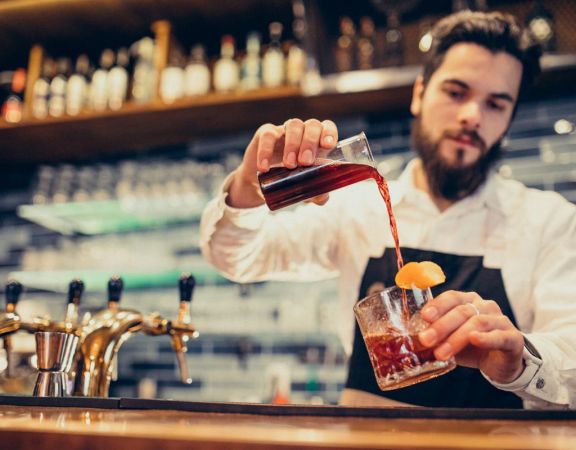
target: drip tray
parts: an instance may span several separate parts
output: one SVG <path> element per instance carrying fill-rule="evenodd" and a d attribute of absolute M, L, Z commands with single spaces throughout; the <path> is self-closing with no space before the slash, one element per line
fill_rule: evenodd
<path fill-rule="evenodd" d="M 165 410 L 228 414 L 241 414 L 283 416 L 351 417 L 362 417 L 400 419 L 450 419 L 481 420 L 503 419 L 508 420 L 576 420 L 576 410 L 517 410 L 495 409 L 446 408 L 401 407 L 385 408 L 368 408 L 329 406 L 291 405 L 278 405 L 245 403 L 193 402 L 153 399 L 119 398 L 57 397 L 36 397 L 0 395 L 0 405 L 51 407 L 65 407 L 107 409 L 140 410 Z"/>

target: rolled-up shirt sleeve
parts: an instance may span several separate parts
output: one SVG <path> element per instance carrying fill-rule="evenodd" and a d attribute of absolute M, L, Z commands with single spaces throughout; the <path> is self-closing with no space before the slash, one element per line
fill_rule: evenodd
<path fill-rule="evenodd" d="M 234 174 L 232 173 L 224 182 L 219 195 L 208 204 L 203 213 L 200 228 L 200 247 L 204 257 L 228 278 L 237 282 L 252 282 L 266 280 L 295 281 L 313 281 L 336 277 L 339 273 L 336 255 L 337 249 L 338 221 L 337 204 L 327 205 L 321 207 L 312 204 L 299 206 L 298 215 L 293 211 L 283 211 L 271 214 L 266 205 L 250 208 L 233 208 L 226 204 L 227 191 Z"/>

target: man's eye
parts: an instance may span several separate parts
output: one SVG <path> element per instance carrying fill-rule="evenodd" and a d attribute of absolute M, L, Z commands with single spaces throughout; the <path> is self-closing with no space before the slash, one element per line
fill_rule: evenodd
<path fill-rule="evenodd" d="M 464 97 L 464 93 L 459 91 L 452 90 L 448 90 L 446 91 L 448 95 L 448 96 L 454 99 L 460 99 Z"/>
<path fill-rule="evenodd" d="M 497 102 L 493 101 L 488 101 L 488 107 L 493 110 L 498 111 L 502 111 L 504 110 L 504 106 L 501 104 Z"/>

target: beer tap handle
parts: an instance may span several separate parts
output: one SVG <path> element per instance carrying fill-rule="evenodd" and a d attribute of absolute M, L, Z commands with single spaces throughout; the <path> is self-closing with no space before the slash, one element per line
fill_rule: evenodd
<path fill-rule="evenodd" d="M 180 305 L 178 319 L 178 323 L 190 323 L 190 306 L 194 290 L 196 283 L 194 276 L 190 274 L 185 274 L 180 277 L 179 282 Z"/>
<path fill-rule="evenodd" d="M 117 309 L 120 301 L 123 289 L 123 281 L 121 277 L 117 276 L 112 276 L 108 282 L 108 307 L 111 309 Z"/>
<path fill-rule="evenodd" d="M 23 289 L 22 284 L 15 280 L 9 280 L 6 285 L 5 289 L 6 303 L 6 312 L 10 313 L 14 313 L 18 302 L 20 298 Z"/>
<path fill-rule="evenodd" d="M 15 280 L 9 280 L 5 286 L 6 306 L 6 312 L 10 314 L 16 314 L 16 306 L 20 298 L 22 291 L 22 284 Z M 12 350 L 12 337 L 9 335 L 5 335 L 3 339 L 4 348 L 6 356 L 7 367 L 6 368 L 6 376 L 9 378 L 14 376 L 14 366 L 11 360 Z"/>
<path fill-rule="evenodd" d="M 84 291 L 84 284 L 82 280 L 78 279 L 74 279 L 69 283 L 68 296 L 68 300 L 65 319 L 65 324 L 66 328 L 72 328 L 78 325 L 78 317 L 79 307 L 81 300 L 82 295 Z"/>
<path fill-rule="evenodd" d="M 6 306 L 5 310 L 7 315 L 11 317 L 13 321 L 18 323 L 18 327 L 12 331 L 22 330 L 31 333 L 47 330 L 50 326 L 50 321 L 48 318 L 40 317 L 36 317 L 30 322 L 22 322 L 16 310 L 16 308 L 24 288 L 21 283 L 13 279 L 7 281 L 5 288 Z M 10 339 L 4 343 L 6 346 L 10 347 Z"/>
<path fill-rule="evenodd" d="M 181 377 L 181 381 L 186 384 L 191 384 L 192 382 L 186 360 L 185 355 L 187 351 L 187 341 L 192 337 L 196 337 L 198 334 L 191 325 L 190 305 L 196 281 L 192 274 L 185 274 L 180 277 L 179 282 L 180 306 L 177 320 L 171 323 L 171 330 L 170 330 L 172 345 L 176 355 Z"/>

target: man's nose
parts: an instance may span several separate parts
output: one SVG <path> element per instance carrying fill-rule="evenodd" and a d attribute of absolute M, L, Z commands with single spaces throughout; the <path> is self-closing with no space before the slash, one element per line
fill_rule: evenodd
<path fill-rule="evenodd" d="M 478 102 L 472 100 L 462 104 L 459 111 L 459 115 L 458 119 L 463 128 L 468 129 L 475 130 L 479 130 L 482 118 L 482 113 L 481 108 Z"/>

